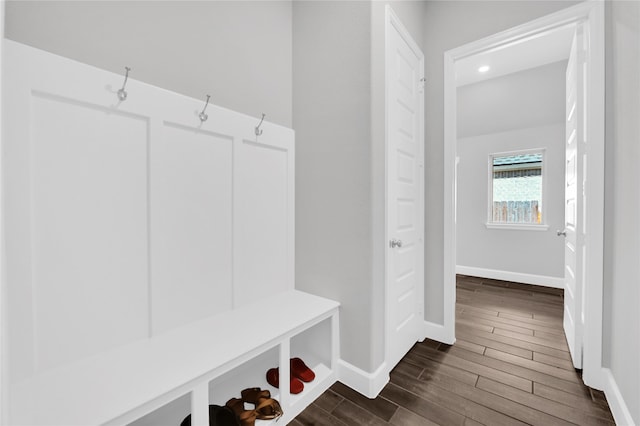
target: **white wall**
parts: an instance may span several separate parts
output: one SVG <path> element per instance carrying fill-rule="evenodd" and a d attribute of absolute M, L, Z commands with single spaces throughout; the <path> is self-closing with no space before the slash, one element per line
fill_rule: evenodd
<path fill-rule="evenodd" d="M 637 359 L 640 352 L 640 266 L 638 259 L 640 251 L 640 226 L 637 213 L 640 209 L 640 195 L 638 185 L 640 181 L 640 100 L 640 2 L 614 1 L 607 8 L 607 71 L 606 101 L 607 113 L 605 197 L 605 232 L 603 362 L 610 370 L 635 424 L 640 424 L 640 364 Z"/>
<path fill-rule="evenodd" d="M 530 275 L 531 282 L 546 285 L 550 283 L 557 285 L 557 279 L 564 276 L 564 241 L 556 236 L 555 231 L 564 227 L 564 136 L 565 78 L 566 60 L 555 63 L 461 87 L 457 90 L 458 110 L 458 135 L 463 137 L 458 140 L 457 154 L 460 159 L 457 172 L 457 265 L 471 268 Z M 544 204 L 543 209 L 544 221 L 550 228 L 545 231 L 529 231 L 487 228 L 488 184 L 488 159 L 490 154 L 536 148 L 545 149 Z"/>
<path fill-rule="evenodd" d="M 443 168 L 444 148 L 443 142 L 444 100 L 443 52 L 521 24 L 570 6 L 579 2 L 569 1 L 525 1 L 427 1 L 424 24 L 424 47 L 427 84 L 425 94 L 425 114 L 426 138 L 425 155 L 426 201 L 441 204 L 444 199 L 444 172 Z M 435 208 L 426 210 L 425 279 L 425 315 L 427 320 L 439 324 L 443 324 L 444 256 L 442 250 L 444 244 L 443 223 L 443 209 Z"/>
<path fill-rule="evenodd" d="M 555 278 L 563 278 L 564 245 L 562 239 L 555 236 L 556 229 L 562 229 L 564 217 L 563 203 L 564 197 L 564 123 L 465 138 L 458 141 L 458 155 L 460 159 L 458 167 L 457 253 L 457 265 L 467 267 L 512 273 Z M 545 173 L 543 214 L 550 229 L 543 231 L 531 231 L 500 229 L 488 229 L 485 225 L 487 221 L 488 191 L 488 156 L 494 153 L 533 148 L 545 148 Z M 554 280 L 535 281 L 536 277 L 532 277 L 536 283 L 545 285 Z"/>
<path fill-rule="evenodd" d="M 292 122 L 291 1 L 57 1 L 7 1 L 6 16 L 6 37 L 13 40 L 118 73 L 123 72 L 126 65 L 132 68 L 130 77 L 199 99 L 210 93 L 212 103 L 240 112 L 259 117 L 263 111 L 267 116 L 267 120 L 290 127 Z"/>

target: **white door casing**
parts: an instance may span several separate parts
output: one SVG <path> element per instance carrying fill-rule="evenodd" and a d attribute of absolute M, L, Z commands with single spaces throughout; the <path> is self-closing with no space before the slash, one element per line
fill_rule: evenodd
<path fill-rule="evenodd" d="M 386 8 L 386 146 L 387 176 L 386 185 L 387 235 L 386 278 L 387 317 L 386 362 L 389 369 L 393 367 L 417 341 L 423 339 L 424 249 L 424 172 L 423 167 L 424 139 L 424 81 L 423 77 L 424 56 L 390 7 Z"/>
<path fill-rule="evenodd" d="M 564 237 L 565 254 L 564 303 L 563 326 L 575 369 L 582 367 L 583 331 L 582 302 L 583 298 L 583 267 L 585 246 L 584 241 L 584 205 L 584 166 L 586 162 L 586 133 L 584 129 L 584 104 L 585 100 L 584 85 L 584 42 L 582 25 L 578 25 L 572 44 L 566 72 L 566 133 L 565 198 L 565 226 L 563 231 L 557 230 L 558 237 Z"/>
<path fill-rule="evenodd" d="M 456 250 L 455 199 L 455 161 L 457 140 L 456 129 L 456 89 L 455 62 L 472 55 L 495 49 L 571 25 L 581 25 L 584 30 L 585 65 L 584 88 L 588 102 L 583 105 L 585 133 L 589 135 L 589 164 L 584 169 L 584 193 L 583 226 L 589 236 L 585 243 L 583 270 L 584 291 L 582 303 L 583 337 L 583 382 L 589 386 L 598 389 L 604 389 L 605 381 L 602 365 L 603 240 L 604 218 L 604 94 L 605 82 L 604 23 L 604 2 L 586 1 L 499 33 L 444 52 L 444 248 L 444 314 L 442 330 L 435 338 L 450 344 L 455 341 Z"/>

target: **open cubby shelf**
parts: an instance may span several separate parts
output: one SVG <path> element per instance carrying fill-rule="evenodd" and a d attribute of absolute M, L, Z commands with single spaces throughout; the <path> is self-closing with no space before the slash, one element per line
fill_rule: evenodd
<path fill-rule="evenodd" d="M 308 364 L 317 374 L 316 380 L 308 384 L 302 394 L 280 399 L 283 406 L 285 423 L 289 421 L 332 384 L 336 379 L 338 303 L 330 300 L 293 290 L 171 331 L 156 337 L 122 347 L 70 364 L 64 365 L 15 385 L 11 390 L 18 406 L 25 410 L 19 418 L 28 418 L 36 424 L 82 425 L 95 424 L 148 424 L 149 418 L 157 419 L 162 412 L 173 413 L 165 417 L 170 423 L 189 414 L 190 399 L 184 397 L 204 384 L 209 391 L 210 403 L 223 404 L 231 397 L 239 397 L 241 388 L 257 386 L 268 388 L 278 397 L 281 392 L 267 385 L 264 374 L 270 366 L 280 365 L 281 359 L 288 360 L 290 343 L 297 336 L 316 331 L 315 326 L 327 321 L 332 332 L 330 340 L 322 343 L 331 349 L 331 357 L 319 360 L 307 353 Z M 271 307 L 269 314 L 263 314 L 265 305 Z M 288 379 L 280 378 L 287 384 Z"/>

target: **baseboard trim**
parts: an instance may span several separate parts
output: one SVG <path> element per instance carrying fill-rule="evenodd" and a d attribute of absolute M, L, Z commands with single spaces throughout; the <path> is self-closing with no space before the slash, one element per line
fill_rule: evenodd
<path fill-rule="evenodd" d="M 619 425 L 636 425 L 627 406 L 618 387 L 617 383 L 610 369 L 608 368 L 602 368 L 605 382 L 604 391 L 610 408 L 616 424 Z"/>
<path fill-rule="evenodd" d="M 386 362 L 382 363 L 374 372 L 370 373 L 363 370 L 339 358 L 338 363 L 338 380 L 361 394 L 371 399 L 375 399 L 390 379 L 387 367 Z"/>
<path fill-rule="evenodd" d="M 447 344 L 452 346 L 455 342 L 455 335 L 453 336 L 447 331 L 443 325 L 437 324 L 432 322 L 424 321 L 424 334 L 426 338 Z"/>
<path fill-rule="evenodd" d="M 562 278 L 547 276 L 521 273 L 506 271 L 472 267 L 458 265 L 456 268 L 456 273 L 459 274 L 493 279 L 516 282 L 520 283 L 531 284 L 555 288 L 562 289 L 564 288 L 564 279 Z"/>

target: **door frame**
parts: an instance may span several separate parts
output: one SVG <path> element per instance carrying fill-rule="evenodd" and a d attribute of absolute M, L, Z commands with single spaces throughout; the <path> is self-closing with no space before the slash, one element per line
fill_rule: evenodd
<path fill-rule="evenodd" d="M 455 65 L 457 60 L 480 53 L 498 49 L 567 25 L 584 22 L 588 25 L 590 38 L 588 52 L 590 60 L 587 83 L 587 97 L 590 101 L 586 108 L 587 132 L 590 136 L 592 144 L 589 149 L 590 158 L 585 188 L 588 200 L 585 208 L 587 242 L 583 278 L 584 333 L 583 342 L 583 382 L 596 389 L 603 389 L 605 381 L 602 366 L 602 354 L 604 207 L 605 69 L 605 7 L 602 1 L 586 1 L 516 27 L 444 52 L 444 266 L 444 326 L 446 342 L 452 344 L 455 340 L 456 266 L 456 206 L 455 193 L 457 184 L 455 170 L 457 147 L 456 122 L 457 124 Z"/>
<path fill-rule="evenodd" d="M 8 424 L 8 405 L 9 401 L 7 389 L 9 381 L 8 377 L 9 369 L 8 371 L 7 346 L 6 340 L 7 338 L 6 314 L 7 296 L 5 292 L 5 271 L 4 224 L 4 171 L 1 166 L 4 160 L 2 155 L 3 149 L 1 148 L 4 140 L 3 134 L 2 117 L 3 117 L 2 108 L 4 102 L 2 94 L 3 80 L 4 46 L 5 14 L 5 0 L 0 0 L 0 425 Z"/>
<path fill-rule="evenodd" d="M 388 69 L 391 65 L 390 60 L 390 31 L 395 29 L 400 36 L 417 55 L 420 59 L 418 69 L 421 79 L 424 71 L 424 54 L 394 11 L 390 5 L 386 5 L 385 10 L 385 184 L 385 214 L 384 225 L 385 229 L 384 236 L 385 253 L 384 257 L 385 271 L 385 300 L 384 304 L 385 332 L 384 358 L 387 372 L 391 370 L 395 365 L 390 365 L 390 350 L 389 346 L 391 330 L 391 324 L 389 288 L 390 281 L 388 264 L 391 258 L 388 243 L 392 237 L 389 232 L 388 220 L 389 216 L 389 176 L 388 172 L 389 132 L 389 89 L 390 85 Z M 417 261 L 420 262 L 417 283 L 424 283 L 424 173 L 424 93 L 424 89 L 422 98 L 416 115 L 420 121 L 418 125 L 419 132 L 417 139 L 420 145 L 418 149 L 418 181 L 419 187 L 418 192 L 419 198 L 417 215 L 421 234 L 417 241 L 421 244 L 421 255 Z M 416 327 L 416 341 L 423 340 L 425 336 L 422 325 L 424 321 L 424 285 L 417 285 L 418 309 L 419 318 Z"/>

